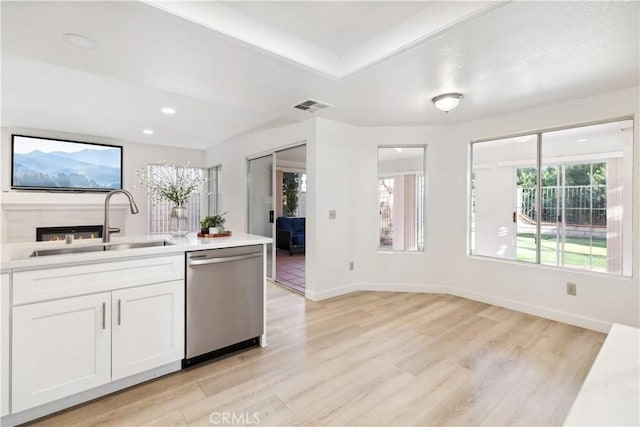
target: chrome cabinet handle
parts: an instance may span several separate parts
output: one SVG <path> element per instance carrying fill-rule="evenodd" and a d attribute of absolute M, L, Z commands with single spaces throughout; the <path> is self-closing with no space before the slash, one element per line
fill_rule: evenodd
<path fill-rule="evenodd" d="M 121 325 L 121 301 L 119 298 L 118 303 L 118 325 Z"/>
<path fill-rule="evenodd" d="M 106 328 L 106 304 L 104 301 L 102 304 L 102 329 L 105 330 Z"/>
<path fill-rule="evenodd" d="M 227 262 L 236 261 L 258 257 L 260 257 L 264 254 L 261 252 L 256 253 L 245 255 L 235 256 L 212 258 L 208 258 L 200 260 L 191 260 L 189 264 L 191 266 L 211 264 L 222 263 Z"/>

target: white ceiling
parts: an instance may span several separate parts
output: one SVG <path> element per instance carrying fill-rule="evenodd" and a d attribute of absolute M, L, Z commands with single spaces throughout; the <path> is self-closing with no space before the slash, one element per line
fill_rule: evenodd
<path fill-rule="evenodd" d="M 329 1 L 242 2 L 142 0 L 148 4 L 269 52 L 330 77 L 339 78 L 348 76 L 407 48 L 475 15 L 499 5 L 499 2 L 483 0 L 446 2 L 438 1 L 405 2 L 383 1 L 363 1 L 359 2 Z"/>
<path fill-rule="evenodd" d="M 350 50 L 365 43 L 382 32 L 401 23 L 427 7 L 434 2 L 326 2 L 271 2 L 249 1 L 219 2 L 274 28 L 279 28 L 297 38 L 306 41 L 338 56 L 343 56 Z"/>
<path fill-rule="evenodd" d="M 131 141 L 204 149 L 252 129 L 309 119 L 312 115 L 289 107 L 309 97 L 336 105 L 315 115 L 356 125 L 448 125 L 517 110 L 639 85 L 640 9 L 639 2 L 512 2 L 493 7 L 397 51 L 343 78 L 330 77 L 286 57 L 141 2 L 2 2 L 2 125 L 78 133 Z M 238 15 L 285 34 L 332 57 L 346 58 L 369 40 L 380 39 L 407 21 L 456 2 L 396 3 L 357 2 L 226 3 L 219 5 Z M 434 108 L 430 101 L 434 95 L 455 90 L 466 95 L 460 107 L 446 115 Z M 73 47 L 63 42 L 62 33 L 76 32 L 97 39 L 98 47 L 90 50 Z M 158 110 L 167 104 L 178 111 L 170 118 Z M 142 135 L 142 128 L 153 128 L 155 135 Z M 214 2 L 197 2 L 210 7 Z"/>

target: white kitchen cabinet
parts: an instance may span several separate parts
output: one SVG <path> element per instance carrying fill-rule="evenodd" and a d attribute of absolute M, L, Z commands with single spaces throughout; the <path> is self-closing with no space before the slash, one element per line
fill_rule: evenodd
<path fill-rule="evenodd" d="M 86 390 L 181 360 L 184 356 L 184 280 L 154 284 L 83 296 L 17 306 L 13 310 L 12 383 L 12 412 L 14 413 L 63 398 Z"/>
<path fill-rule="evenodd" d="M 180 360 L 184 357 L 184 280 L 176 281 L 115 291 L 112 294 L 112 381 Z"/>
<path fill-rule="evenodd" d="M 14 413 L 108 383 L 111 379 L 111 292 L 102 293 L 14 307 L 13 313 L 12 372 L 12 412 Z"/>
<path fill-rule="evenodd" d="M 0 346 L 0 415 L 3 416 L 9 414 L 9 397 L 10 393 L 9 380 L 10 365 L 9 361 L 10 347 L 10 302 L 11 280 L 9 274 L 0 274 L 0 331 L 1 335 Z"/>

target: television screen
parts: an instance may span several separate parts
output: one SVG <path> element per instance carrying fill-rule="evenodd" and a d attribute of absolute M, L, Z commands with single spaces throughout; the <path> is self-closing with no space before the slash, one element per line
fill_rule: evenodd
<path fill-rule="evenodd" d="M 11 188 L 16 189 L 104 191 L 122 188 L 122 147 L 117 146 L 17 135 L 12 135 L 12 175 Z"/>

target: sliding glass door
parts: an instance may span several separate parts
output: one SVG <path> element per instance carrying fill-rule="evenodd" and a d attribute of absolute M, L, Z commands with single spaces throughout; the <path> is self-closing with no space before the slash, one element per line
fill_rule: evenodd
<path fill-rule="evenodd" d="M 248 230 L 250 234 L 258 235 L 273 238 L 274 204 L 273 195 L 274 155 L 269 155 L 248 160 Z M 273 244 L 267 245 L 267 276 L 273 279 Z"/>

